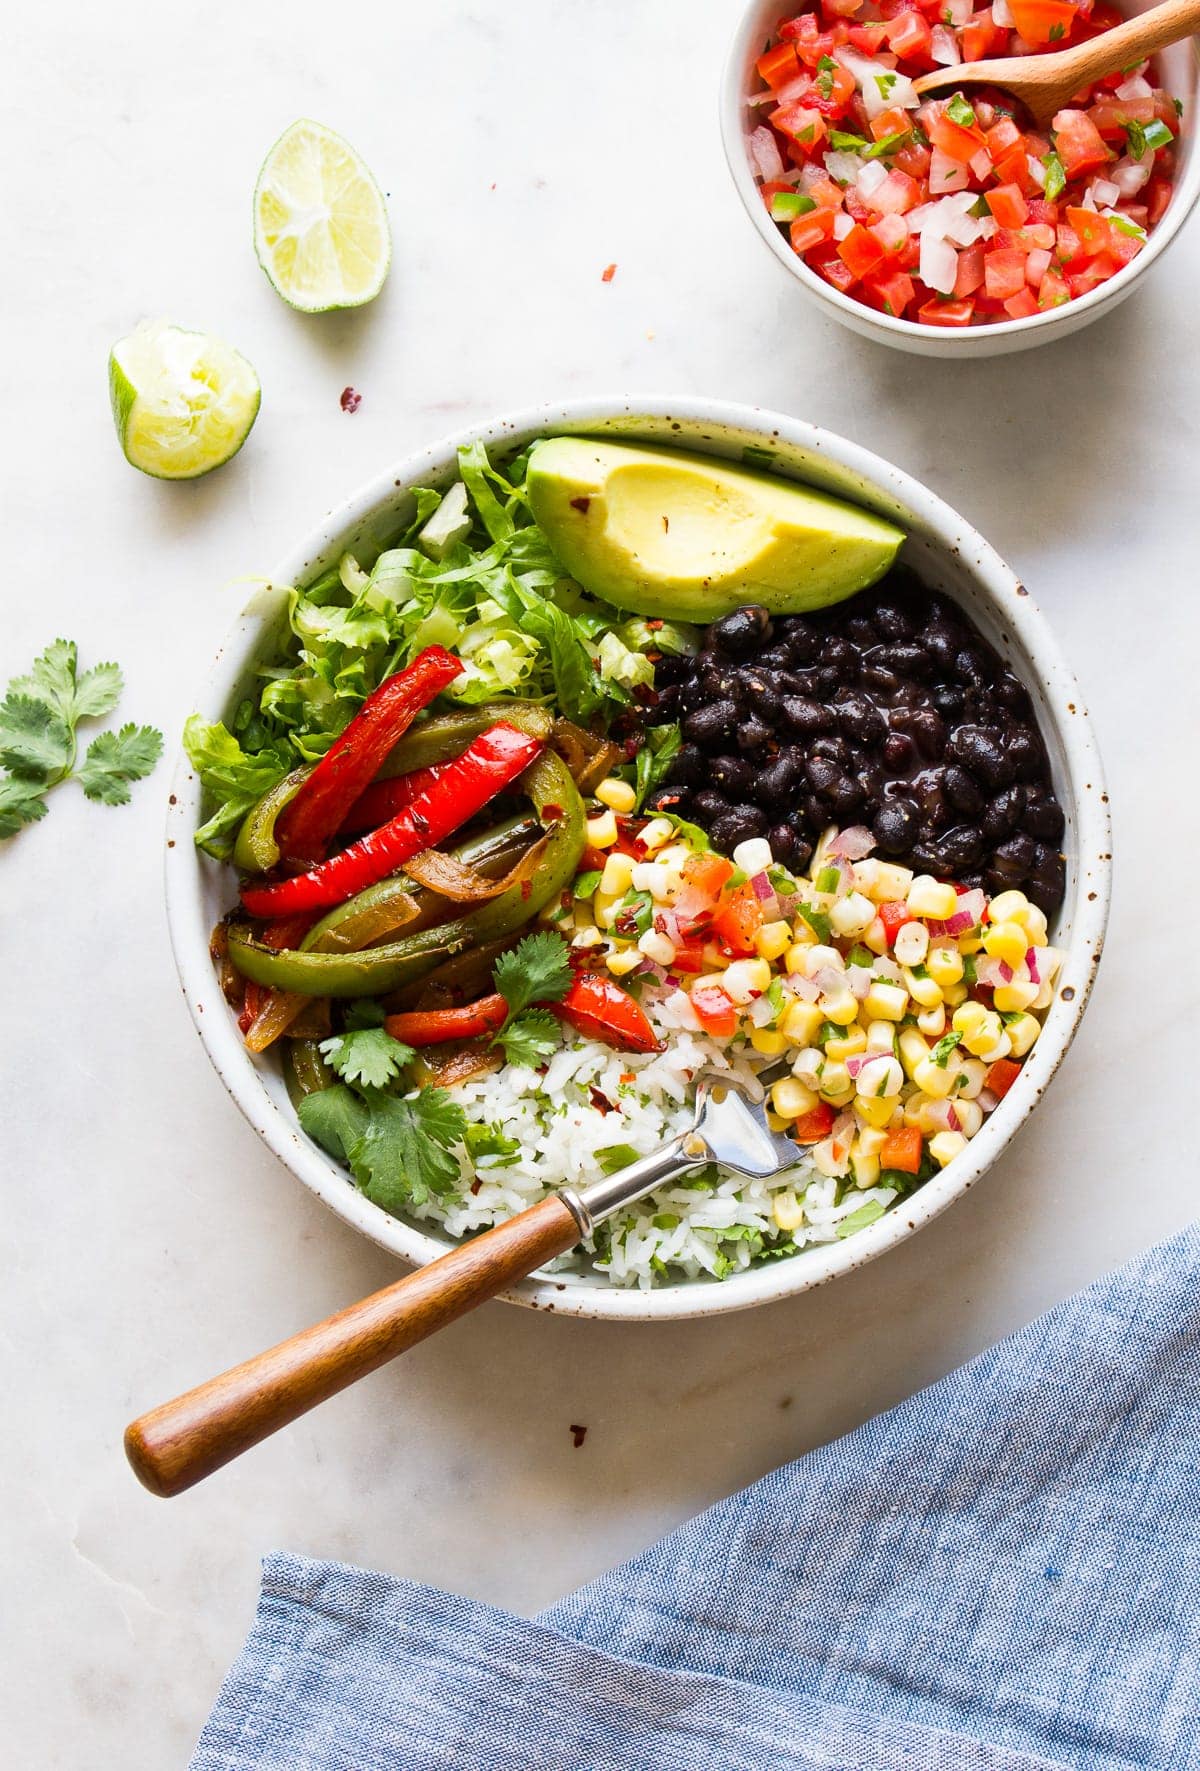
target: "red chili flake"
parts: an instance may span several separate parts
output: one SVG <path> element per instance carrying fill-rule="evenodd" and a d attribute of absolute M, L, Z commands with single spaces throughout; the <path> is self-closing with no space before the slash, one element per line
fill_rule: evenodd
<path fill-rule="evenodd" d="M 353 386 L 347 386 L 342 392 L 340 398 L 340 405 L 342 410 L 347 413 L 352 414 L 357 411 L 362 402 L 362 395 Z"/>
<path fill-rule="evenodd" d="M 643 736 L 635 735 L 625 739 L 623 747 L 625 759 L 630 762 L 635 759 L 644 742 Z"/>
<path fill-rule="evenodd" d="M 586 514 L 590 506 L 590 497 L 586 495 L 580 495 L 570 500 L 570 506 L 578 511 L 582 514 Z"/>
<path fill-rule="evenodd" d="M 523 879 L 520 883 L 521 896 L 523 900 L 528 900 L 532 893 L 532 882 L 528 879 Z"/>
<path fill-rule="evenodd" d="M 616 262 L 609 264 L 602 273 L 602 282 L 609 283 L 613 280 L 617 269 Z"/>
<path fill-rule="evenodd" d="M 633 691 L 634 697 L 640 706 L 651 707 L 656 705 L 659 699 L 659 693 L 646 684 L 636 684 Z"/>
<path fill-rule="evenodd" d="M 482 1186 L 482 1180 L 477 1177 L 472 1183 L 469 1189 L 472 1195 L 477 1195 Z"/>
<path fill-rule="evenodd" d="M 613 1110 L 613 1104 L 600 1090 L 593 1086 L 589 1090 L 591 1106 L 604 1116 Z"/>
<path fill-rule="evenodd" d="M 586 1426 L 575 1424 L 570 1424 L 569 1429 L 572 1436 L 573 1443 L 573 1447 L 577 1449 L 581 1448 L 584 1443 L 588 1430 Z"/>
<path fill-rule="evenodd" d="M 563 808 L 555 802 L 548 802 L 542 805 L 541 811 L 543 820 L 554 822 L 561 820 L 564 815 Z"/>
<path fill-rule="evenodd" d="M 649 650 L 645 655 L 652 664 L 657 664 L 663 656 L 661 652 L 654 650 Z"/>

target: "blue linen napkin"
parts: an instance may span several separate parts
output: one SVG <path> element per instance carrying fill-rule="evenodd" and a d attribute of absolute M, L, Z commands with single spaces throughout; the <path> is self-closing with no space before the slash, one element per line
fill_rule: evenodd
<path fill-rule="evenodd" d="M 1092 1771 L 1200 1767 L 1200 1229 L 1192 1229 L 1103 1280 L 909 1401 L 712 1508 L 652 1549 L 531 1620 L 384 1575 L 281 1555 L 267 1560 L 257 1620 L 200 1739 L 191 1771 L 834 1771 L 1046 1771 L 1047 1766 Z"/>

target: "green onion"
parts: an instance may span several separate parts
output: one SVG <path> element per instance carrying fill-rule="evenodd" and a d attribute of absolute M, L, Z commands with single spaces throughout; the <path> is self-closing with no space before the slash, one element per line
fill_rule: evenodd
<path fill-rule="evenodd" d="M 836 892 L 841 877 L 839 869 L 835 866 L 825 866 L 820 870 L 814 882 L 815 888 L 824 893 L 832 893 Z"/>

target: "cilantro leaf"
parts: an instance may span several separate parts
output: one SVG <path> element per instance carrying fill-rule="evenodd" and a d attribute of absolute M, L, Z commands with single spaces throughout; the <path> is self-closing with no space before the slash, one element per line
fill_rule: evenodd
<path fill-rule="evenodd" d="M 678 722 L 649 728 L 645 741 L 637 754 L 635 768 L 636 808 L 640 810 L 648 792 L 662 781 L 681 746 L 681 732 Z"/>
<path fill-rule="evenodd" d="M 489 1167 L 502 1167 L 511 1166 L 515 1158 L 519 1156 L 521 1146 L 519 1141 L 506 1135 L 498 1122 L 481 1124 L 477 1123 L 467 1123 L 465 1134 L 466 1147 L 472 1158 L 477 1161 L 486 1158 L 496 1159 L 489 1163 Z"/>
<path fill-rule="evenodd" d="M 869 161 L 894 154 L 910 138 L 911 132 L 906 130 L 893 133 L 873 142 L 866 150 L 864 158 Z"/>
<path fill-rule="evenodd" d="M 573 886 L 573 896 L 576 901 L 590 899 L 598 889 L 602 878 L 601 870 L 588 870 L 576 876 Z"/>
<path fill-rule="evenodd" d="M 1048 201 L 1055 201 L 1066 188 L 1066 177 L 1064 165 L 1057 151 L 1051 149 L 1042 159 L 1042 164 L 1045 169 L 1044 199 Z"/>
<path fill-rule="evenodd" d="M 101 717 L 112 711 L 118 703 L 123 687 L 123 676 L 118 664 L 106 662 L 95 666 L 78 679 L 74 700 L 74 715 L 76 719 Z"/>
<path fill-rule="evenodd" d="M 162 753 L 163 741 L 161 733 L 151 727 L 128 723 L 115 732 L 101 733 L 90 745 L 77 776 L 87 799 L 111 805 L 125 804 L 131 799 L 128 783 L 144 778 L 152 771 Z"/>
<path fill-rule="evenodd" d="M 349 1165 L 352 1151 L 360 1142 L 365 1132 L 368 1118 L 368 1109 L 355 1093 L 343 1084 L 338 1084 L 304 1096 L 298 1103 L 297 1112 L 300 1125 L 306 1134 L 337 1159 Z"/>
<path fill-rule="evenodd" d="M 868 148 L 867 138 L 853 133 L 832 129 L 828 132 L 828 138 L 830 145 L 834 150 L 854 152 Z"/>
<path fill-rule="evenodd" d="M 460 1179 L 460 1162 L 452 1147 L 466 1137 L 466 1119 L 462 1108 L 443 1090 L 431 1087 L 412 1096 L 399 1097 L 370 1090 L 367 1096 L 368 1114 L 364 1131 L 349 1152 L 350 1164 L 366 1195 L 385 1210 L 395 1211 L 423 1203 L 431 1195 L 451 1192 Z"/>
<path fill-rule="evenodd" d="M 385 1087 L 414 1056 L 413 1048 L 393 1038 L 382 1027 L 374 1026 L 345 1032 L 325 1040 L 320 1045 L 321 1053 L 337 1075 L 350 1084 L 379 1089 Z"/>
<path fill-rule="evenodd" d="M 60 638 L 56 640 L 36 659 L 29 675 L 15 679 L 11 686 L 12 690 L 42 701 L 66 722 L 72 723 L 76 683 L 77 651 L 75 643 Z"/>
<path fill-rule="evenodd" d="M 828 942 L 831 930 L 831 924 L 828 914 L 806 903 L 801 902 L 798 907 L 799 913 L 808 924 L 821 942 Z"/>
<path fill-rule="evenodd" d="M 553 1054 L 560 1042 L 560 1030 L 558 1020 L 548 1010 L 530 1009 L 507 1021 L 491 1043 L 502 1047 L 507 1062 L 533 1068 Z"/>
<path fill-rule="evenodd" d="M 386 1012 L 382 1004 L 369 998 L 359 998 L 347 1002 L 343 1014 L 343 1026 L 348 1032 L 368 1028 L 382 1028 L 386 1017 Z"/>
<path fill-rule="evenodd" d="M 493 975 L 495 986 L 508 1004 L 510 1018 L 514 1018 L 532 1003 L 560 999 L 568 989 L 572 976 L 566 943 L 558 933 L 547 930 L 527 936 L 512 950 L 502 955 L 497 961 Z"/>
<path fill-rule="evenodd" d="M 956 93 L 946 105 L 945 114 L 950 120 L 964 128 L 974 128 L 976 121 L 976 116 L 973 108 L 962 93 Z"/>
<path fill-rule="evenodd" d="M 930 1056 L 934 1064 L 943 1069 L 947 1068 L 950 1055 L 959 1046 L 962 1036 L 956 1032 L 951 1032 L 940 1039 L 930 1052 Z"/>
<path fill-rule="evenodd" d="M 73 749 L 71 730 L 63 718 L 43 700 L 10 690 L 0 708 L 0 763 L 21 777 L 49 784 L 61 778 L 70 769 Z"/>
<path fill-rule="evenodd" d="M 43 793 L 43 784 L 12 777 L 0 778 L 0 840 L 15 835 L 19 829 L 44 817 L 48 808 Z"/>
<path fill-rule="evenodd" d="M 639 1152 L 627 1143 L 619 1143 L 611 1146 L 601 1147 L 594 1152 L 596 1161 L 606 1175 L 614 1174 L 638 1161 L 640 1157 Z"/>

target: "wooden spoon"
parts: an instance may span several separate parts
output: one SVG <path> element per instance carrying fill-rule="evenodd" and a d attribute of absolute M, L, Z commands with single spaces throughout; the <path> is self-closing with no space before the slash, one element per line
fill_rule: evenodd
<path fill-rule="evenodd" d="M 914 91 L 923 98 L 947 95 L 964 87 L 982 84 L 1000 88 L 1021 102 L 1038 126 L 1045 128 L 1074 95 L 1100 77 L 1140 63 L 1159 50 L 1200 31 L 1200 0 L 1166 0 L 1161 4 L 1088 41 L 1054 53 L 964 63 L 925 74 L 914 82 Z"/>

